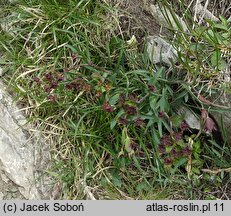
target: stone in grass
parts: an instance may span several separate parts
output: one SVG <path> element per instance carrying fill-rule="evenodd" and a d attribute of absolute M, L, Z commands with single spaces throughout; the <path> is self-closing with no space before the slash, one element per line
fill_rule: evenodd
<path fill-rule="evenodd" d="M 212 99 L 211 97 L 211 101 L 216 101 L 213 103 L 219 106 L 223 106 L 225 107 L 224 108 L 214 107 L 215 108 L 219 111 L 214 112 L 216 111 L 211 112 L 211 113 L 213 117 L 216 121 L 221 131 L 224 132 L 223 137 L 224 140 L 227 141 L 228 144 L 231 145 L 231 94 L 221 92 L 223 91 L 221 89 L 221 91 L 217 93 L 216 97 L 215 99 L 215 95 Z M 226 109 L 223 109 L 225 108 L 226 107 Z M 223 129 L 224 131 L 221 130 Z"/>
<path fill-rule="evenodd" d="M 176 63 L 177 59 L 177 52 L 172 45 L 165 41 L 165 40 L 158 36 L 149 36 L 147 39 L 147 51 L 150 61 L 155 64 L 158 63 L 164 63 L 171 66 L 172 63 Z"/>
<path fill-rule="evenodd" d="M 196 18 L 198 15 L 199 20 L 208 19 L 212 20 L 213 21 L 218 22 L 219 20 L 213 13 L 208 10 L 206 5 L 204 6 L 202 5 L 200 1 L 197 1 L 194 7 L 193 8 Z"/>
<path fill-rule="evenodd" d="M 195 115 L 194 115 L 192 111 L 191 111 L 185 107 L 180 107 L 178 111 L 178 113 L 181 117 L 182 114 L 184 117 L 185 122 L 188 124 L 189 128 L 194 129 L 200 130 L 201 128 L 201 126 L 199 118 Z"/>
<path fill-rule="evenodd" d="M 157 5 L 150 5 L 149 9 L 151 14 L 158 23 L 164 27 L 169 29 L 178 30 L 186 32 L 188 31 L 187 25 L 186 24 L 181 17 L 180 17 L 172 11 L 171 11 L 165 7 L 164 6 L 160 7 Z"/>

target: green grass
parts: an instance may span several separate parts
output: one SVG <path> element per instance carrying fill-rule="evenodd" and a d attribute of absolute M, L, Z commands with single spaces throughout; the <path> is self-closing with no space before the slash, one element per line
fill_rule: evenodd
<path fill-rule="evenodd" d="M 5 6 L 4 13 L 9 25 L 1 29 L 0 44 L 5 56 L 1 60 L 1 64 L 6 72 L 5 80 L 14 92 L 17 101 L 24 103 L 27 110 L 29 121 L 38 126 L 40 130 L 52 143 L 52 157 L 53 167 L 47 173 L 63 184 L 62 199 L 141 199 L 200 199 L 216 198 L 216 195 L 211 195 L 214 188 L 230 181 L 228 175 L 218 176 L 210 187 L 205 186 L 210 182 L 211 175 L 205 175 L 201 172 L 201 168 L 222 168 L 230 166 L 230 148 L 223 144 L 218 144 L 211 138 L 203 134 L 195 139 L 197 133 L 186 129 L 182 129 L 183 116 L 176 115 L 180 105 L 193 106 L 197 111 L 201 109 L 201 103 L 196 98 L 190 87 L 188 81 L 197 77 L 198 71 L 192 66 L 196 64 L 203 65 L 205 61 L 203 53 L 199 56 L 197 52 L 192 53 L 191 47 L 186 43 L 190 37 L 208 40 L 202 43 L 202 48 L 206 48 L 213 55 L 220 58 L 220 45 L 208 38 L 208 29 L 198 36 L 199 27 L 186 37 L 184 31 L 178 34 L 174 45 L 185 49 L 195 56 L 196 60 L 191 62 L 190 57 L 183 58 L 183 53 L 179 52 L 179 57 L 182 68 L 180 72 L 176 67 L 171 74 L 165 66 L 153 66 L 145 53 L 145 43 L 142 50 L 137 49 L 137 44 L 129 45 L 123 38 L 122 33 L 118 33 L 119 23 L 116 14 L 118 9 L 100 1 L 82 0 L 77 3 L 73 0 L 65 1 L 44 0 L 40 1 L 30 1 L 22 1 L 17 5 Z M 219 60 L 214 57 L 208 64 L 209 72 L 214 68 L 221 70 L 218 64 Z M 171 145 L 166 147 L 165 152 L 161 153 L 160 148 L 163 143 L 163 139 L 170 139 Z M 180 152 L 184 151 L 183 155 L 173 157 L 171 152 L 173 148 Z M 208 79 L 209 73 L 205 76 L 204 71 L 199 75 L 202 84 L 203 79 Z M 178 72 L 186 74 L 188 79 L 182 79 Z M 179 140 L 173 137 L 182 132 Z M 181 33 L 186 39 L 180 41 Z M 230 29 L 222 29 L 230 34 Z M 228 56 L 221 56 L 226 60 Z M 185 169 L 186 165 L 191 168 Z M 188 151 L 184 150 L 189 147 Z"/>

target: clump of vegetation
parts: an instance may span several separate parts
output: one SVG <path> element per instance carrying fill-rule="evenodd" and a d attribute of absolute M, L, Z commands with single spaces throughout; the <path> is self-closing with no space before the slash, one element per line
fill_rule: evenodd
<path fill-rule="evenodd" d="M 210 27 L 197 27 L 187 34 L 183 33 L 185 40 L 179 40 L 180 34 L 173 46 L 179 46 L 179 60 L 179 69 L 188 75 L 183 80 L 179 75 L 178 67 L 171 71 L 165 66 L 153 66 L 149 60 L 145 51 L 145 43 L 140 51 L 135 44 L 123 40 L 122 32 L 118 34 L 118 23 L 115 17 L 117 10 L 108 4 L 96 1 L 78 1 L 70 0 L 65 2 L 53 0 L 45 1 L 21 1 L 17 4 L 5 7 L 5 13 L 9 13 L 7 23 L 1 31 L 1 48 L 4 52 L 4 58 L 1 63 L 6 71 L 5 80 L 11 87 L 20 101 L 26 103 L 30 114 L 29 120 L 40 126 L 40 131 L 54 140 L 53 152 L 53 169 L 48 172 L 63 183 L 63 199 L 79 199 L 87 197 L 86 187 L 90 188 L 92 195 L 99 199 L 126 199 L 130 198 L 147 199 L 156 199 L 171 198 L 176 191 L 184 190 L 183 196 L 179 192 L 179 197 L 195 199 L 201 198 L 195 186 L 203 190 L 210 179 L 209 175 L 201 179 L 202 167 L 225 167 L 230 165 L 226 158 L 230 156 L 230 149 L 226 146 L 221 146 L 205 134 L 192 131 L 185 122 L 183 115 L 179 115 L 177 111 L 181 105 L 190 106 L 189 100 L 196 98 L 189 85 L 193 86 L 200 76 L 201 88 L 205 79 L 208 83 L 214 81 L 211 77 L 221 72 L 225 67 L 229 56 L 227 50 L 230 38 L 230 29 L 227 21 L 223 17 L 221 24 L 210 23 Z M 218 177 L 218 183 L 227 176 Z M 203 52 L 210 52 L 206 57 Z M 193 106 L 200 104 L 197 100 Z M 212 186 L 216 187 L 217 181 Z M 199 111 L 202 107 L 196 107 Z"/>

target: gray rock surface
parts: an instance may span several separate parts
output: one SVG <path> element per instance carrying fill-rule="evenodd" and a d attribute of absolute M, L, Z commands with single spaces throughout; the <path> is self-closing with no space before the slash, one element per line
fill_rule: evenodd
<path fill-rule="evenodd" d="M 149 56 L 150 61 L 155 64 L 158 63 L 164 63 L 168 65 L 171 65 L 171 61 L 172 63 L 176 63 L 177 57 L 177 52 L 172 45 L 160 37 L 158 36 L 149 36 L 147 39 L 147 52 Z"/>
<path fill-rule="evenodd" d="M 219 19 L 212 13 L 207 9 L 209 1 L 208 3 L 208 0 L 206 5 L 205 3 L 204 7 L 201 3 L 201 1 L 197 1 L 193 9 L 194 9 L 195 14 L 194 17 L 195 20 L 195 17 L 198 17 L 199 23 L 204 19 L 209 19 L 213 21 L 219 21 Z"/>
<path fill-rule="evenodd" d="M 38 135 L 29 133 L 30 126 L 25 124 L 27 121 L 19 109 L 13 102 L 12 96 L 7 93 L 5 85 L 0 80 L 0 168 L 1 172 L 0 179 L 0 189 L 1 191 L 0 198 L 5 199 L 17 198 L 34 199 L 49 199 L 49 187 L 44 184 L 44 178 L 38 178 L 40 174 L 46 169 L 49 162 L 49 150 L 43 148 L 44 144 Z M 39 169 L 42 172 L 38 173 Z M 9 193 L 14 195 L 10 196 Z"/>
<path fill-rule="evenodd" d="M 157 5 L 150 5 L 149 8 L 150 12 L 155 19 L 156 20 L 164 27 L 167 28 L 178 30 L 188 31 L 187 25 L 186 24 L 181 17 L 180 17 L 176 14 L 172 14 L 168 9 L 164 7 L 160 7 Z"/>
<path fill-rule="evenodd" d="M 201 128 L 201 126 L 199 118 L 191 111 L 185 107 L 181 107 L 178 111 L 179 116 L 180 115 L 183 115 L 184 117 L 184 119 L 190 128 L 200 130 Z"/>
<path fill-rule="evenodd" d="M 227 138 L 227 142 L 230 146 L 231 144 L 231 94 L 226 94 L 222 93 L 224 94 L 219 95 L 215 101 L 214 103 L 219 105 L 227 107 L 227 109 L 221 109 L 220 112 L 212 112 L 212 115 L 218 124 L 221 131 L 224 127 L 227 137 L 225 138 L 224 136 L 224 140 Z M 220 108 L 215 107 L 218 109 Z M 223 123 L 223 126 L 222 125 Z"/>

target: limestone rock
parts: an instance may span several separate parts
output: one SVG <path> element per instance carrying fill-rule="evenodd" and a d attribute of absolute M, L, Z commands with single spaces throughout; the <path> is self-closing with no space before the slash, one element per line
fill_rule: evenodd
<path fill-rule="evenodd" d="M 41 189 L 42 184 L 41 179 L 38 182 L 35 176 L 39 176 L 36 169 L 43 169 L 46 167 L 41 167 L 42 161 L 40 160 L 45 158 L 39 157 L 38 150 L 42 145 L 40 138 L 30 135 L 25 125 L 27 121 L 20 111 L 18 107 L 14 105 L 13 100 L 6 90 L 6 86 L 0 81 L 0 168 L 10 180 L 16 184 L 21 194 L 27 199 L 38 199 L 47 198 L 45 194 L 45 188 Z M 48 152 L 44 152 L 46 156 Z M 44 163 L 48 164 L 48 160 Z"/>
<path fill-rule="evenodd" d="M 219 105 L 227 107 L 227 109 L 225 110 L 221 109 L 220 112 L 213 112 L 211 113 L 214 118 L 219 126 L 220 130 L 223 128 L 226 130 L 225 132 L 226 132 L 227 137 L 224 137 L 224 139 L 228 138 L 227 139 L 228 144 L 231 145 L 231 94 L 226 94 L 222 93 L 224 94 L 217 96 L 217 98 L 214 103 Z M 222 123 L 223 125 L 223 127 L 222 128 Z M 218 107 L 217 109 L 219 109 Z M 223 123 L 222 122 L 223 120 Z"/>
<path fill-rule="evenodd" d="M 156 21 L 158 21 L 163 27 L 172 29 L 179 30 L 188 31 L 188 30 L 186 23 L 182 20 L 184 19 L 180 18 L 177 14 L 174 14 L 171 12 L 166 8 L 162 6 L 163 7 L 159 7 L 158 5 L 150 5 L 150 12 Z M 180 29 L 179 27 L 180 24 Z"/>
<path fill-rule="evenodd" d="M 199 0 L 195 5 L 194 8 L 195 16 L 197 17 L 198 15 L 200 20 L 201 20 L 205 19 L 203 18 L 209 19 L 213 21 L 217 21 L 216 22 L 220 20 L 210 12 L 207 8 L 208 5 L 202 6 L 202 5 Z"/>
<path fill-rule="evenodd" d="M 172 45 L 171 45 L 159 36 L 149 36 L 147 39 L 147 52 L 149 56 L 149 58 L 154 64 L 163 62 L 164 63 L 168 65 L 171 65 L 171 61 L 174 63 L 176 63 L 177 59 L 177 52 Z"/>
<path fill-rule="evenodd" d="M 178 111 L 179 116 L 180 115 L 183 115 L 184 117 L 185 122 L 187 123 L 190 128 L 200 130 L 201 127 L 200 122 L 200 121 L 197 116 L 193 114 L 194 113 L 185 107 L 181 107 Z"/>

